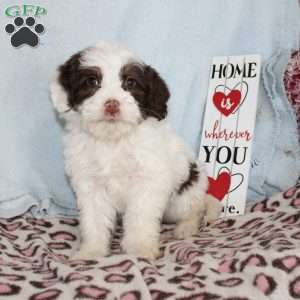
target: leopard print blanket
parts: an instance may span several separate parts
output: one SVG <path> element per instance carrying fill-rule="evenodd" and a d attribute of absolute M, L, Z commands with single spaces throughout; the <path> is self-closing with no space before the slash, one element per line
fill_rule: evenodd
<path fill-rule="evenodd" d="M 0 299 L 19 299 L 42 300 L 67 299 L 121 299 L 125 300 L 144 299 L 180 299 L 217 300 L 276 299 L 300 299 L 300 183 L 289 190 L 248 208 L 247 213 L 243 216 L 232 218 L 221 219 L 207 227 L 200 229 L 198 234 L 186 240 L 175 240 L 172 236 L 174 226 L 162 226 L 161 243 L 161 257 L 154 262 L 121 253 L 120 244 L 123 229 L 119 225 L 112 244 L 113 255 L 103 258 L 98 261 L 74 261 L 68 259 L 78 247 L 78 219 L 36 219 L 26 215 L 9 219 L 0 219 Z"/>

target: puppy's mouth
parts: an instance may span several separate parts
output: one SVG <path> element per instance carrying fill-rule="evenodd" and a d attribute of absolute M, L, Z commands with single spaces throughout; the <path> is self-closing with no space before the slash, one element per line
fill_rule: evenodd
<path fill-rule="evenodd" d="M 118 113 L 104 113 L 104 121 L 111 122 L 113 122 L 122 121 L 120 112 L 116 112 Z"/>

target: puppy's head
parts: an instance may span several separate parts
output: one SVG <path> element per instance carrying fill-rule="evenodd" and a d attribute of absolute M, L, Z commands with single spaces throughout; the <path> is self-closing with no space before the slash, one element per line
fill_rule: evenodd
<path fill-rule="evenodd" d="M 74 55 L 62 65 L 58 68 L 56 76 L 51 85 L 51 94 L 54 105 L 59 114 L 63 115 L 67 121 L 72 119 L 96 136 L 103 136 L 103 131 L 113 128 L 122 131 L 122 128 L 132 129 L 149 117 L 153 117 L 159 120 L 164 119 L 167 114 L 167 103 L 169 96 L 169 92 L 165 83 L 154 69 L 140 61 L 132 52 L 118 45 L 106 43 L 99 43 L 94 47 L 88 48 Z"/>

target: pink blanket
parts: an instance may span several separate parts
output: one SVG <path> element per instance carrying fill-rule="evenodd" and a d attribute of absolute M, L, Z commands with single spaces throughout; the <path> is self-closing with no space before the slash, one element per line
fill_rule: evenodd
<path fill-rule="evenodd" d="M 163 226 L 161 237 L 161 257 L 153 262 L 121 253 L 119 243 L 122 233 L 120 226 L 112 244 L 114 255 L 95 261 L 71 261 L 67 258 L 78 248 L 78 219 L 47 219 L 40 220 L 25 216 L 6 220 L 0 218 L 0 299 L 5 295 L 11 295 L 6 299 L 29 299 L 33 300 L 74 299 L 191 299 L 211 300 L 224 299 L 230 300 L 263 299 L 274 299 L 283 300 L 300 298 L 300 184 L 286 192 L 248 208 L 247 214 L 241 217 L 222 219 L 205 228 L 200 229 L 197 235 L 186 240 L 175 240 L 172 236 L 173 226 Z"/>

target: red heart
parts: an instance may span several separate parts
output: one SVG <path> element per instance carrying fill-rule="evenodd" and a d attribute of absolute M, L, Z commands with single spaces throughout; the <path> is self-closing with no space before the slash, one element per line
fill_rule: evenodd
<path fill-rule="evenodd" d="M 213 177 L 208 177 L 209 185 L 207 193 L 210 194 L 216 198 L 221 202 L 229 190 L 231 182 L 231 178 L 230 173 L 226 172 L 221 172 L 217 177 L 216 179 L 211 178 Z"/>
<path fill-rule="evenodd" d="M 213 96 L 213 102 L 216 107 L 223 115 L 227 116 L 229 115 L 236 109 L 240 102 L 241 98 L 241 92 L 238 90 L 233 90 L 227 95 L 226 95 L 222 92 L 215 92 Z"/>

